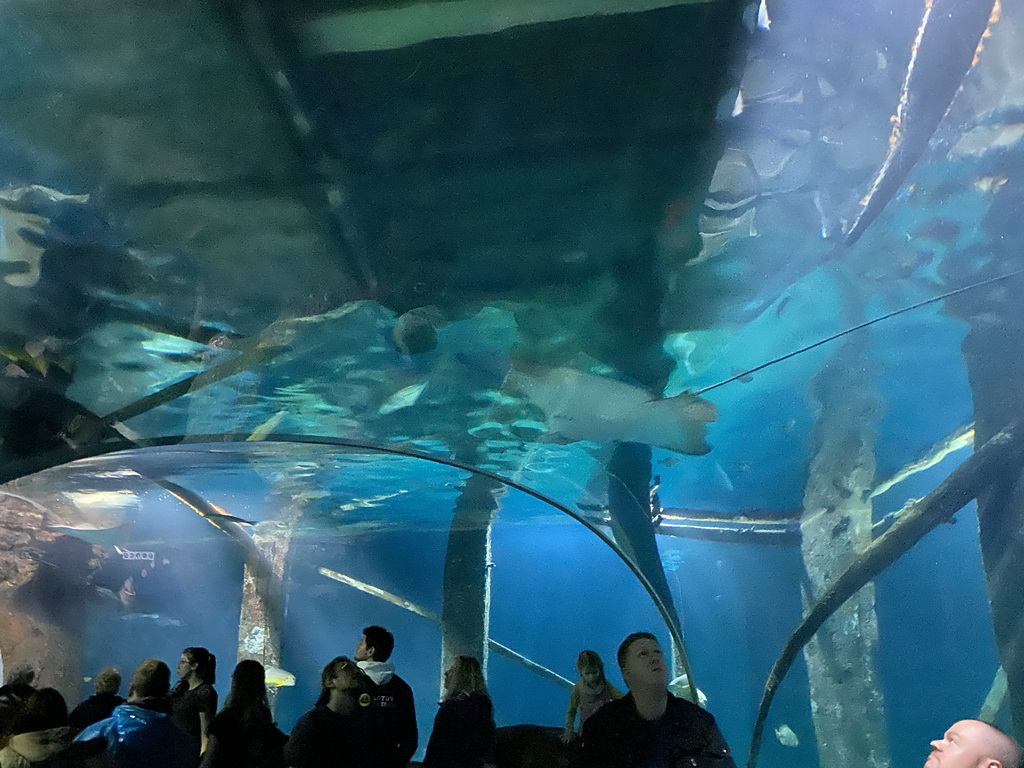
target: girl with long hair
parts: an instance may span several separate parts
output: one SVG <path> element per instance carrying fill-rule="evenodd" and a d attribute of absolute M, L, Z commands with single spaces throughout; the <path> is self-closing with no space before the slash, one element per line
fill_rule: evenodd
<path fill-rule="evenodd" d="M 259 661 L 243 659 L 235 668 L 232 674 L 231 686 L 223 708 L 210 724 L 207 748 L 203 754 L 201 768 L 284 768 L 283 747 L 287 737 L 277 728 L 268 705 L 264 667 Z"/>
<path fill-rule="evenodd" d="M 493 762 L 493 755 L 496 729 L 493 714 L 493 706 L 487 690 L 481 666 L 477 659 L 467 656 L 457 656 L 444 674 L 444 694 L 435 718 L 424 761 L 426 768 L 482 768 L 485 764 Z"/>
<path fill-rule="evenodd" d="M 576 666 L 579 677 L 572 689 L 562 739 L 564 743 L 569 743 L 575 735 L 575 720 L 578 711 L 580 718 L 580 729 L 587 718 L 608 702 L 622 697 L 622 693 L 606 679 L 602 659 L 594 650 L 583 650 L 578 656 Z"/>

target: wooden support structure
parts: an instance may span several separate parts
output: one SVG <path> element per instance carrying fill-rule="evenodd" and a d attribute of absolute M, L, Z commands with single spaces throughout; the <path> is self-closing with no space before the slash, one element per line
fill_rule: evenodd
<path fill-rule="evenodd" d="M 866 336 L 847 338 L 812 381 L 811 391 L 818 413 L 812 437 L 812 453 L 801 524 L 801 546 L 806 576 L 804 597 L 806 611 L 836 578 L 872 541 L 872 510 L 869 496 L 875 472 L 874 447 L 882 403 L 875 391 L 877 368 L 868 361 Z M 845 768 L 850 765 L 885 768 L 889 765 L 884 706 L 876 665 L 878 630 L 873 588 L 868 587 L 840 607 L 824 626 L 825 631 L 812 638 L 803 649 L 808 671 L 812 715 L 822 768 Z"/>
<path fill-rule="evenodd" d="M 490 609 L 491 525 L 497 509 L 498 499 L 504 488 L 498 481 L 483 475 L 473 474 L 466 479 L 454 507 L 447 544 L 442 586 L 442 610 L 441 614 L 442 644 L 441 663 L 442 673 L 458 655 L 474 656 L 480 661 L 486 676 Z"/>
<path fill-rule="evenodd" d="M 799 652 L 835 611 L 939 524 L 950 520 L 956 512 L 976 497 L 996 478 L 1015 472 L 1019 474 L 1024 464 L 1024 429 L 1019 422 L 1013 422 L 991 438 L 926 497 L 915 503 L 883 536 L 878 539 L 845 570 L 817 600 L 788 639 L 767 680 L 753 731 L 747 767 L 754 768 L 760 748 L 765 721 L 778 688 Z"/>

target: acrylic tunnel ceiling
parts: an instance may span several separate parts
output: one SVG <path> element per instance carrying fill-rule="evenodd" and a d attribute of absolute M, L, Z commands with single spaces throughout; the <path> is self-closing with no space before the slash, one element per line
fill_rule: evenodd
<path fill-rule="evenodd" d="M 67 5 L 58 15 L 15 4 L 1 34 L 6 60 L 0 116 L 0 348 L 0 480 L 10 482 L 73 459 L 149 446 L 230 441 L 288 445 L 296 465 L 316 466 L 316 490 L 333 493 L 318 439 L 424 455 L 492 473 L 552 499 L 629 548 L 630 530 L 766 542 L 793 540 L 825 412 L 873 440 L 869 479 L 834 496 L 875 495 L 879 527 L 906 501 L 892 480 L 935 465 L 939 480 L 974 438 L 971 383 L 989 369 L 970 370 L 960 346 L 969 330 L 1001 324 L 1019 297 L 1018 254 L 1024 126 L 1020 8 L 983 3 L 574 1 L 559 5 L 473 0 L 412 4 L 236 1 L 217 11 L 201 3 L 119 6 L 118 13 Z M 182 451 L 172 474 L 183 485 L 211 470 L 213 453 Z M 249 447 L 230 454 L 258 464 L 276 451 Z M 436 478 L 427 468 L 407 490 L 428 495 Z M 341 509 L 353 500 L 329 495 L 316 503 Z M 626 498 L 626 524 L 607 511 Z"/>

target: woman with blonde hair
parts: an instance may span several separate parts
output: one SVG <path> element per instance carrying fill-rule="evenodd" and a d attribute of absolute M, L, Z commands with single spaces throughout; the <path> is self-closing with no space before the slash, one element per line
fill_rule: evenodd
<path fill-rule="evenodd" d="M 493 755 L 496 729 L 493 714 L 493 706 L 486 687 L 480 663 L 473 657 L 458 655 L 444 674 L 444 695 L 435 718 L 424 761 L 426 768 L 480 768 L 493 761 Z"/>

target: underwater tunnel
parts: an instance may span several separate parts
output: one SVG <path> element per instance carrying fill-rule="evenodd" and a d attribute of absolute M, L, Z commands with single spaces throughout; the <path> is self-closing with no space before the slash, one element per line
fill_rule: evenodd
<path fill-rule="evenodd" d="M 222 690 L 236 659 L 256 658 L 288 679 L 272 696 L 278 724 L 287 731 L 316 698 L 322 665 L 353 650 L 364 626 L 382 623 L 396 634 L 395 664 L 415 691 L 423 747 L 446 663 L 461 653 L 483 660 L 498 724 L 561 728 L 580 649 L 599 651 L 616 685 L 615 648 L 630 631 L 652 630 L 671 653 L 671 689 L 713 712 L 739 764 L 815 768 L 923 764 L 929 741 L 960 717 L 980 717 L 1024 737 L 1023 371 L 1024 7 L 992 0 L 562 0 L 176 0 L 9 0 L 0 12 L 0 450 L 0 670 L 30 663 L 73 704 L 89 693 L 96 670 L 206 646 L 218 656 Z"/>

